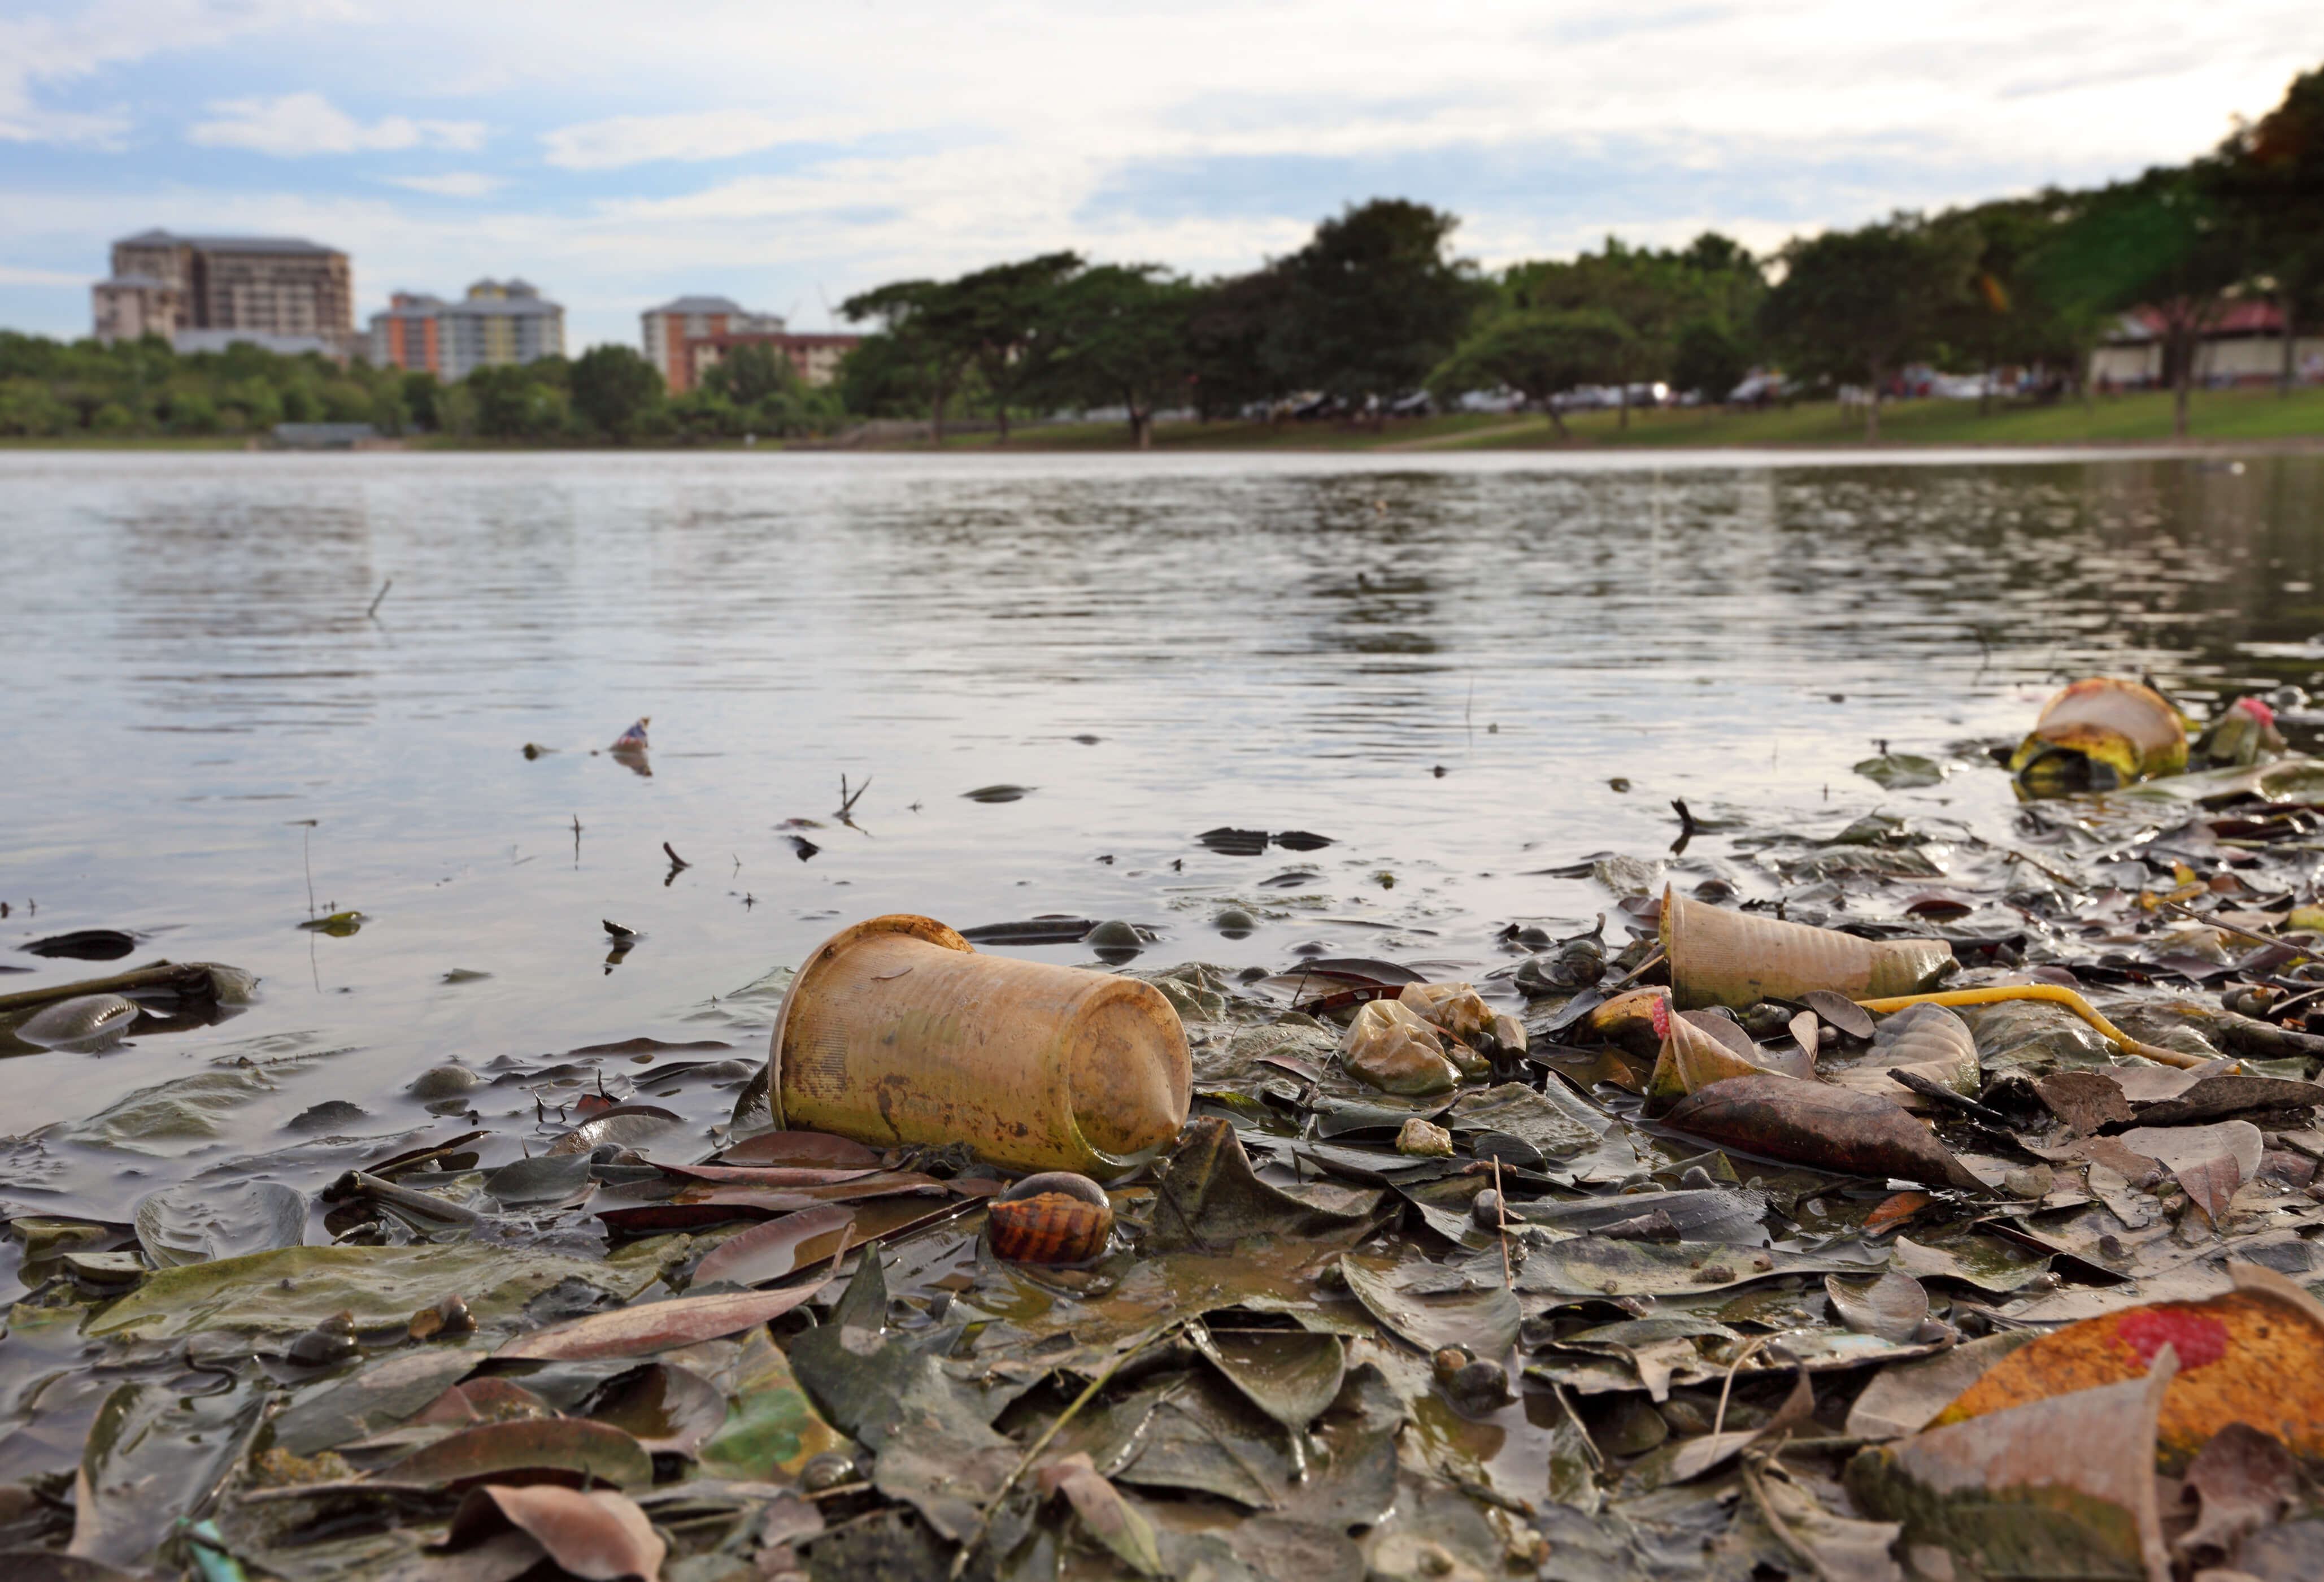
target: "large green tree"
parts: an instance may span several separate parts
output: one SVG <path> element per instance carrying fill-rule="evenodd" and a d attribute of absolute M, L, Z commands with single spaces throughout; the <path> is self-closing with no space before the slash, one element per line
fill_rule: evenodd
<path fill-rule="evenodd" d="M 975 344 L 959 293 L 945 283 L 929 280 L 912 280 L 888 284 L 844 300 L 839 311 L 852 322 L 877 321 L 881 329 L 851 355 L 845 381 L 851 409 L 873 413 L 876 408 L 860 403 L 875 393 L 883 400 L 908 394 L 928 413 L 933 437 L 941 442 L 947 407 L 959 392 L 972 362 Z"/>
<path fill-rule="evenodd" d="M 1569 435 L 1553 398 L 1577 384 L 1600 383 L 1618 378 L 1633 355 L 1637 335 L 1618 315 L 1602 306 L 1574 309 L 1528 309 L 1498 314 L 1480 324 L 1430 376 L 1429 388 L 1440 402 L 1448 402 L 1469 391 L 1506 384 L 1547 412 L 1561 438 Z"/>
<path fill-rule="evenodd" d="M 1973 227 L 1979 243 L 1965 291 L 1941 312 L 1937 333 L 1952 364 L 1975 365 L 1986 375 L 1978 410 L 1989 413 L 1994 380 L 2002 365 L 2042 365 L 2080 375 L 2097 339 L 2112 316 L 2096 312 L 2061 298 L 2045 275 L 2043 263 L 2076 209 L 2072 196 L 2052 191 L 2031 198 L 1997 200 L 1946 215 L 1942 223 Z"/>
<path fill-rule="evenodd" d="M 634 438 L 663 395 L 663 383 L 659 372 L 635 350 L 622 345 L 604 344 L 593 347 L 572 363 L 568 375 L 572 407 L 597 433 L 623 444 Z"/>
<path fill-rule="evenodd" d="M 2257 282 L 2272 292 L 2282 319 L 2282 350 L 2279 389 L 2288 394 L 2297 377 L 2295 346 L 2298 326 L 2322 307 L 2324 293 L 2324 68 L 2296 77 L 2280 104 L 2256 122 L 2239 127 L 2222 147 L 2212 178 Z"/>
<path fill-rule="evenodd" d="M 1269 340 L 1268 359 L 1289 384 L 1326 392 L 1352 406 L 1393 398 L 1420 387 L 1434 366 L 1452 352 L 1488 293 L 1471 265 L 1451 257 L 1447 248 L 1459 220 L 1450 213 L 1402 199 L 1375 199 L 1321 223 L 1310 243 L 1276 265 L 1283 276 L 1283 319 Z"/>
<path fill-rule="evenodd" d="M 1910 363 L 1935 352 L 1944 318 L 1968 289 L 1982 239 L 1973 227 L 1954 222 L 1932 223 L 1902 213 L 1890 220 L 1792 242 L 1779 254 L 1784 273 L 1761 305 L 1761 323 L 1766 336 L 1784 351 L 1794 374 L 1858 383 L 1868 388 L 1866 438 L 1877 439 L 1881 393 L 1888 379 Z"/>
<path fill-rule="evenodd" d="M 2070 314 L 2087 322 L 2137 311 L 2162 343 L 2164 378 L 2173 392 L 2173 435 L 2186 436 L 2189 400 L 2203 337 L 2223 316 L 2229 291 L 2248 274 L 2240 236 L 2218 196 L 2216 168 L 2199 163 L 2189 167 L 2152 169 L 2138 178 L 2079 195 L 2056 239 L 2042 252 L 2037 277 Z"/>
<path fill-rule="evenodd" d="M 1275 402 L 1294 388 L 1273 344 L 1279 327 L 1288 320 L 1288 281 L 1281 268 L 1270 266 L 1249 273 L 1215 280 L 1200 287 L 1190 307 L 1186 330 L 1195 409 L 1204 420 L 1232 414 L 1254 404 Z"/>
<path fill-rule="evenodd" d="M 1571 260 L 1530 262 L 1510 266 L 1501 279 L 1501 294 L 1508 306 L 1519 310 L 1604 310 L 1619 319 L 1632 331 L 1616 367 L 1600 377 L 1620 388 L 1618 425 L 1628 427 L 1630 386 L 1667 377 L 1683 388 L 1698 388 L 1704 354 L 1713 349 L 1747 356 L 1748 332 L 1766 282 L 1756 260 L 1736 242 L 1716 233 L 1704 233 L 1683 251 L 1632 247 L 1609 236 L 1600 252 L 1583 252 Z M 1680 378 L 1677 359 L 1683 341 L 1693 346 L 1689 378 Z"/>
<path fill-rule="evenodd" d="M 1010 406 L 1022 403 L 1047 377 L 1047 363 L 1056 345 L 1056 320 L 1063 288 L 1084 266 L 1078 253 L 1056 252 L 973 272 L 942 288 L 950 300 L 943 322 L 954 328 L 993 403 L 1000 443 L 1008 441 Z"/>
<path fill-rule="evenodd" d="M 1187 327 L 1197 295 L 1195 288 L 1157 265 L 1102 265 L 1083 271 L 1059 290 L 1049 316 L 1052 337 L 1045 389 L 1062 399 L 1088 405 L 1124 405 L 1134 445 L 1149 448 L 1157 407 L 1185 393 L 1193 365 Z"/>

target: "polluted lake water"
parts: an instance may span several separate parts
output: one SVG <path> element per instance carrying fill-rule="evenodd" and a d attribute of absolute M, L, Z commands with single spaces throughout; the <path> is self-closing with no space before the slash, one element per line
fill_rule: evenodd
<path fill-rule="evenodd" d="M 2324 1574 L 2318 1075 L 2323 1043 L 2324 462 L 2306 457 L 1576 458 L 78 455 L 0 453 L 0 559 L 15 597 L 0 641 L 23 773 L 0 838 L 0 1573 L 34 1577 L 1879 1577 Z"/>

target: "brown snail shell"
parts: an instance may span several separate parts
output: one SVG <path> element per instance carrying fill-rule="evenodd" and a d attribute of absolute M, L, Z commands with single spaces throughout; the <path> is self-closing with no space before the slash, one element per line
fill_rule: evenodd
<path fill-rule="evenodd" d="M 1026 1178 L 991 1200 L 987 1207 L 987 1235 L 994 1254 L 1009 1261 L 1041 1264 L 1075 1264 L 1089 1262 L 1103 1253 L 1112 1225 L 1112 1210 L 1103 1189 L 1085 1176 L 1069 1172 L 1046 1172 Z"/>

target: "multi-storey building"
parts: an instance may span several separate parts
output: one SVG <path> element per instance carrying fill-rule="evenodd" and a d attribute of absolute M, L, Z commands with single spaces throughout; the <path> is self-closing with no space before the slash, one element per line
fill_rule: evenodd
<path fill-rule="evenodd" d="M 687 339 L 680 351 L 686 383 L 674 388 L 695 388 L 733 347 L 750 344 L 766 345 L 788 362 L 794 371 L 808 385 L 820 387 L 832 382 L 844 356 L 861 343 L 863 337 L 845 334 L 762 333 L 741 332 L 713 335 Z"/>
<path fill-rule="evenodd" d="M 378 365 L 431 371 L 448 383 L 480 366 L 527 363 L 564 353 L 562 306 L 541 298 L 537 288 L 518 278 L 503 282 L 485 279 L 470 285 L 463 301 L 450 301 L 422 293 L 394 293 L 389 310 L 372 318 L 370 356 Z"/>
<path fill-rule="evenodd" d="M 733 335 L 780 336 L 786 324 L 780 316 L 749 312 L 729 299 L 708 295 L 687 295 L 641 314 L 644 356 L 661 373 L 667 389 L 673 394 L 694 388 L 697 380 L 687 350 L 687 342 Z"/>
<path fill-rule="evenodd" d="M 300 238 L 184 236 L 157 228 L 116 241 L 111 249 L 112 276 L 93 287 L 94 333 L 103 341 L 157 333 L 204 347 L 248 340 L 281 349 L 319 349 L 344 356 L 353 338 L 353 298 L 349 258 L 343 253 Z"/>

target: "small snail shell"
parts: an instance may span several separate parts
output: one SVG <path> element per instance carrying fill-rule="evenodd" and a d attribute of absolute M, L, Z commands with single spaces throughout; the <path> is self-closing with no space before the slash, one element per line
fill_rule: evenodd
<path fill-rule="evenodd" d="M 1068 1172 L 1047 1172 L 1026 1178 L 991 1201 L 987 1209 L 987 1234 L 994 1254 L 1009 1261 L 1041 1264 L 1075 1264 L 1093 1260 L 1103 1252 L 1112 1224 L 1112 1210 L 1103 1189 L 1086 1177 Z"/>

